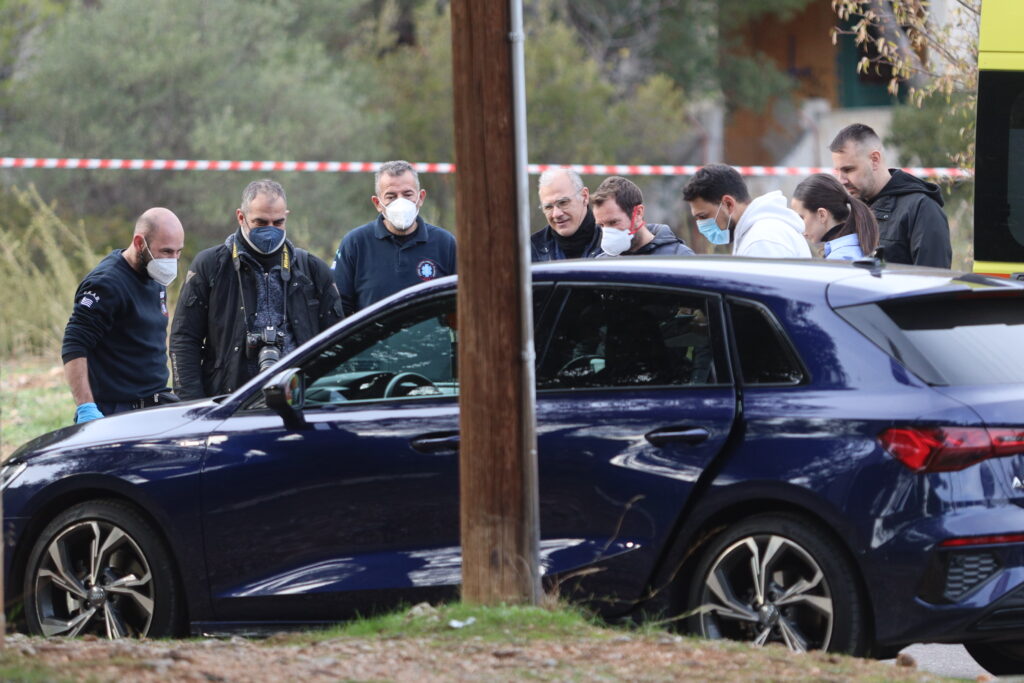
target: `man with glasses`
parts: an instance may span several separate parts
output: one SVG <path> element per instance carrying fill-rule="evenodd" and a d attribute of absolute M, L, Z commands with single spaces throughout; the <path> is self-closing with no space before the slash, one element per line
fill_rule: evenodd
<path fill-rule="evenodd" d="M 407 287 L 456 272 L 456 245 L 454 236 L 444 229 L 425 222 L 419 214 L 427 192 L 420 188 L 417 172 L 409 162 L 397 160 L 383 163 L 375 174 L 375 193 L 371 200 L 378 214 L 376 219 L 351 231 L 342 239 L 331 267 L 341 298 L 345 314 L 349 315 Z"/>
<path fill-rule="evenodd" d="M 287 200 L 282 185 L 266 179 L 250 183 L 243 192 L 240 207 L 236 211 L 237 228 L 222 244 L 200 252 L 192 262 L 178 299 L 170 340 L 172 367 L 177 395 L 186 400 L 232 392 L 283 355 L 342 319 L 340 298 L 326 263 L 286 239 Z"/>
<path fill-rule="evenodd" d="M 594 216 L 591 210 L 589 193 L 578 173 L 568 168 L 546 170 L 541 174 L 538 184 L 540 207 L 546 218 L 548 225 L 531 236 L 531 261 L 538 262 L 575 258 L 592 258 L 601 253 L 601 232 L 597 230 Z"/>

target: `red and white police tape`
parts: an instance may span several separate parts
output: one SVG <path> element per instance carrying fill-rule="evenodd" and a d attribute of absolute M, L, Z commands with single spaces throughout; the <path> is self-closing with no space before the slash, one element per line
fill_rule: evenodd
<path fill-rule="evenodd" d="M 0 168 L 37 169 L 143 170 L 201 171 L 284 171 L 307 172 L 375 172 L 384 162 L 294 161 L 248 161 L 200 160 L 63 158 L 0 157 Z M 584 175 L 683 176 L 693 175 L 701 166 L 695 165 L 609 165 L 573 164 L 567 166 Z M 804 176 L 816 173 L 831 173 L 831 168 L 803 166 L 735 166 L 740 175 L 755 177 L 778 176 Z M 938 178 L 968 178 L 973 176 L 973 171 L 958 168 L 924 167 L 905 167 L 904 171 L 916 176 Z M 412 164 L 417 172 L 447 174 L 456 172 L 453 163 L 421 163 Z M 529 164 L 528 173 L 537 174 L 549 169 L 567 167 L 559 164 Z"/>

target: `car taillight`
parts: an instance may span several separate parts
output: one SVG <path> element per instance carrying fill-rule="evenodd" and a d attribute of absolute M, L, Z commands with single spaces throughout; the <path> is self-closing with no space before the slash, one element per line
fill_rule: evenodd
<path fill-rule="evenodd" d="M 988 458 L 1024 453 L 1024 428 L 944 427 L 899 427 L 885 430 L 879 437 L 881 444 L 894 457 L 910 469 L 917 472 L 958 471 Z"/>
<path fill-rule="evenodd" d="M 995 456 L 1010 455 L 1024 452 L 1024 428 L 989 428 L 988 431 L 991 436 Z"/>
<path fill-rule="evenodd" d="M 1012 534 L 1003 534 L 982 536 L 962 537 L 953 538 L 945 540 L 939 543 L 939 547 L 962 547 L 980 545 L 1009 544 L 1017 544 L 1024 543 L 1024 534 L 1018 533 Z"/>

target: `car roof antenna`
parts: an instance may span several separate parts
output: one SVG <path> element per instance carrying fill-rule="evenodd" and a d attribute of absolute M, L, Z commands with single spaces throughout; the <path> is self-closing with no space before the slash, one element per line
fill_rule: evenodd
<path fill-rule="evenodd" d="M 853 265 L 857 267 L 868 268 L 873 276 L 880 277 L 882 270 L 885 266 L 884 253 L 884 247 L 878 246 L 870 256 L 862 257 L 853 261 Z"/>

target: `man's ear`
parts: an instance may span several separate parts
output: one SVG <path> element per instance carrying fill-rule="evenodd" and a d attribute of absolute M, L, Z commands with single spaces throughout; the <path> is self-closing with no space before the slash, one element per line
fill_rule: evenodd
<path fill-rule="evenodd" d="M 383 213 L 384 207 L 380 200 L 376 195 L 371 195 L 371 203 L 373 204 L 377 211 Z"/>
<path fill-rule="evenodd" d="M 240 226 L 244 226 L 244 214 L 239 207 L 236 211 L 236 220 Z"/>
<path fill-rule="evenodd" d="M 881 164 L 882 160 L 882 156 L 879 150 L 876 149 L 871 151 L 868 155 L 872 165 L 872 170 L 877 170 Z"/>
<path fill-rule="evenodd" d="M 639 226 L 643 225 L 644 221 L 645 206 L 642 203 L 635 206 L 634 209 L 634 214 L 631 218 L 631 221 L 634 222 L 634 228 L 638 228 Z"/>

